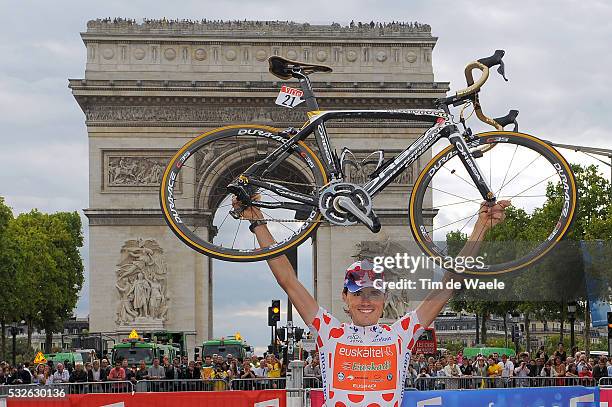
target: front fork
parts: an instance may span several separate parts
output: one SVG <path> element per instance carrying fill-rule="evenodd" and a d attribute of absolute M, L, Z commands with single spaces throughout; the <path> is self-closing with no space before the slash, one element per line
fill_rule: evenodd
<path fill-rule="evenodd" d="M 455 132 L 448 137 L 450 142 L 453 144 L 458 151 L 459 158 L 463 163 L 467 171 L 480 193 L 483 199 L 491 206 L 497 201 L 494 193 L 488 184 L 472 153 L 471 153 L 463 135 L 459 132 Z"/>

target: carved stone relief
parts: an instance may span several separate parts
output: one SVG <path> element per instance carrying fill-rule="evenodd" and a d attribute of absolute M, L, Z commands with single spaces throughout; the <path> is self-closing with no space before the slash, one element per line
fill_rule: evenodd
<path fill-rule="evenodd" d="M 205 109 L 197 105 L 138 106 L 102 105 L 95 104 L 83 107 L 88 123 L 95 122 L 184 122 L 215 123 L 247 123 L 251 122 L 267 124 L 278 123 L 293 123 L 300 124 L 305 122 L 307 117 L 305 108 L 289 109 L 280 109 L 276 107 L 253 107 L 219 106 L 208 105 Z M 328 122 L 332 127 L 335 123 L 348 122 L 352 123 L 362 121 L 375 126 L 376 120 L 340 119 Z"/>
<path fill-rule="evenodd" d="M 114 122 L 118 121 L 175 122 L 187 121 L 202 122 L 228 122 L 251 122 L 255 121 L 294 122 L 303 123 L 306 119 L 305 111 L 300 109 L 256 108 L 233 107 L 223 106 L 209 106 L 205 109 L 199 106 L 180 105 L 166 106 L 118 106 L 93 105 L 83 108 L 88 121 L 101 121 Z"/>
<path fill-rule="evenodd" d="M 159 63 L 163 65 L 174 65 L 178 61 L 185 63 L 193 63 L 199 66 L 216 64 L 220 62 L 230 65 L 240 61 L 241 64 L 257 66 L 266 61 L 269 55 L 276 55 L 280 52 L 277 48 L 263 44 L 241 44 L 238 49 L 234 44 L 223 44 L 220 48 L 198 44 L 189 44 L 178 48 L 160 43 L 148 47 L 141 45 L 133 45 L 129 49 L 122 43 L 105 43 L 101 45 L 100 54 L 103 61 L 117 59 L 128 61 L 128 53 L 132 56 L 131 62 L 137 64 L 150 62 Z M 294 45 L 284 47 L 281 53 L 290 59 L 334 65 L 348 64 L 354 68 L 358 68 L 360 63 L 376 62 L 380 67 L 385 66 L 392 70 L 398 64 L 410 67 L 419 62 L 419 54 L 424 62 L 429 63 L 431 59 L 431 48 L 423 47 L 418 54 L 412 48 L 402 51 L 398 49 L 391 50 L 383 45 L 374 47 L 363 45 L 360 49 L 358 44 L 348 44 L 331 50 L 327 44 L 318 44 L 307 48 L 299 49 Z M 95 52 L 91 50 L 88 59 L 89 63 L 95 61 Z M 89 44 L 88 48 L 93 50 L 93 44 Z M 403 52 L 403 60 L 399 55 Z M 187 57 L 192 55 L 192 61 Z"/>
<path fill-rule="evenodd" d="M 144 240 L 140 238 L 126 241 L 121 249 L 121 256 L 116 273 L 116 286 L 119 297 L 116 314 L 116 321 L 118 325 L 129 325 L 134 322 L 141 323 L 166 322 L 169 302 L 167 290 L 168 269 L 164 257 L 164 251 L 155 240 L 151 239 Z"/>
<path fill-rule="evenodd" d="M 149 151 L 103 151 L 103 171 L 104 177 L 102 189 L 107 192 L 125 192 L 131 189 L 142 191 L 149 191 L 156 192 L 161 182 L 161 178 L 165 167 L 169 161 L 171 156 L 171 152 Z"/>
<path fill-rule="evenodd" d="M 349 182 L 360 185 L 365 183 L 370 180 L 369 175 L 376 169 L 377 163 L 377 155 L 372 155 L 373 151 L 353 151 L 351 156 L 344 161 L 343 166 L 343 171 L 346 175 Z M 417 174 L 418 168 L 418 162 L 404 170 L 390 185 L 412 185 Z M 385 159 L 389 159 L 400 151 L 394 151 L 386 150 L 385 152 L 387 156 Z M 365 159 L 369 157 L 366 161 Z"/>

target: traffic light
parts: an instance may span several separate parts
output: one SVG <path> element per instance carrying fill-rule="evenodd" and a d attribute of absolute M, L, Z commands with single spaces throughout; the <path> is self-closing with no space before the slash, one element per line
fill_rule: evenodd
<path fill-rule="evenodd" d="M 608 330 L 608 338 L 611 339 L 612 339 L 612 312 L 608 312 L 607 314 Z"/>
<path fill-rule="evenodd" d="M 294 330 L 294 338 L 296 342 L 299 342 L 303 337 L 304 331 L 305 330 L 299 327 L 296 327 Z"/>
<path fill-rule="evenodd" d="M 512 342 L 516 342 L 518 340 L 518 336 L 517 327 L 516 325 L 512 325 L 511 328 L 511 340 Z"/>
<path fill-rule="evenodd" d="M 286 328 L 282 327 L 276 329 L 276 335 L 278 340 L 282 342 L 284 342 L 286 339 Z"/>
<path fill-rule="evenodd" d="M 280 321 L 280 300 L 273 300 L 272 302 L 272 306 L 268 308 L 268 326 L 276 326 L 276 323 Z"/>

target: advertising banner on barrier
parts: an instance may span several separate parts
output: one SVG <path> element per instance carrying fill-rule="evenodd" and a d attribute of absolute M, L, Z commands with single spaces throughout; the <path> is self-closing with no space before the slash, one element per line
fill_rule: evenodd
<path fill-rule="evenodd" d="M 570 386 L 564 387 L 519 388 L 505 389 L 459 390 L 419 391 L 405 391 L 401 407 L 433 407 L 437 406 L 450 407 L 478 406 L 491 407 L 600 407 L 600 402 L 599 388 L 595 387 Z M 311 407 L 323 407 L 324 399 L 322 391 L 311 391 Z M 612 407 L 612 389 L 605 394 L 602 389 L 601 401 L 609 401 Z"/>
<path fill-rule="evenodd" d="M 230 407 L 286 407 L 286 392 L 282 390 L 262 390 L 260 391 L 235 391 L 213 392 L 137 393 L 113 394 L 73 394 L 61 399 L 41 398 L 20 399 L 14 398 L 8 398 L 7 407 L 39 407 L 43 406 L 64 407 L 149 407 L 186 406 L 197 406 L 204 405 Z"/>
<path fill-rule="evenodd" d="M 426 406 L 431 407 L 435 406 L 454 407 L 474 406 L 497 407 L 511 407 L 515 406 L 532 407 L 599 407 L 599 389 L 595 387 L 570 386 L 564 387 L 519 388 L 503 389 L 459 390 L 425 391 L 405 391 L 402 403 L 403 407 Z"/>
<path fill-rule="evenodd" d="M 600 388 L 600 397 L 601 407 L 605 406 L 604 402 L 605 403 L 607 403 L 607 406 L 612 406 L 612 388 Z"/>

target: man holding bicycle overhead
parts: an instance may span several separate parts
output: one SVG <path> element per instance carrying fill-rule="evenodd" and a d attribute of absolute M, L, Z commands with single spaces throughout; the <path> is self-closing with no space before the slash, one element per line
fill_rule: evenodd
<path fill-rule="evenodd" d="M 373 272 L 371 263 L 365 260 L 353 263 L 346 271 L 342 296 L 346 311 L 352 323 L 341 323 L 327 311 L 318 305 L 316 301 L 297 278 L 287 257 L 283 255 L 267 261 L 276 280 L 287 294 L 302 318 L 316 333 L 324 391 L 328 406 L 348 406 L 353 405 L 376 406 L 399 406 L 403 395 L 403 385 L 413 346 L 420 335 L 434 320 L 453 294 L 453 290 L 447 289 L 432 292 L 415 310 L 409 312 L 390 326 L 377 324 L 383 313 L 386 294 L 374 287 L 374 280 L 380 277 Z M 487 230 L 505 219 L 505 210 L 511 202 L 503 199 L 493 206 L 483 203 L 475 226 L 470 237 L 458 256 L 476 256 Z M 251 222 L 250 230 L 255 234 L 261 247 L 272 245 L 275 241 L 267 226 L 261 211 L 255 206 L 244 208 L 235 197 L 232 204 L 243 218 Z M 446 273 L 444 279 L 450 278 L 450 273 Z"/>

